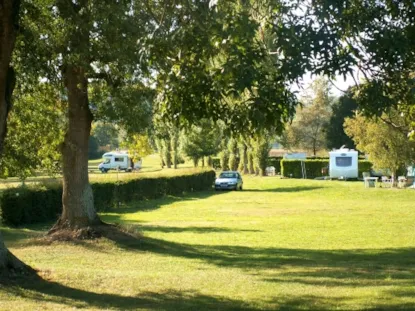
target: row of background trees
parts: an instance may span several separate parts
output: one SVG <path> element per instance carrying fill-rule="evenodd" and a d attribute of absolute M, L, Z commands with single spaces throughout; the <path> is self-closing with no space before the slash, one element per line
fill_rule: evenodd
<path fill-rule="evenodd" d="M 101 157 L 102 153 L 122 146 L 134 152 L 140 158 L 158 149 L 161 167 L 176 167 L 186 159 L 192 160 L 195 166 L 212 165 L 212 157 L 219 155 L 222 169 L 239 170 L 244 173 L 257 174 L 264 174 L 269 150 L 272 143 L 278 141 L 285 149 L 307 151 L 312 156 L 327 156 L 327 151 L 344 145 L 350 148 L 356 148 L 363 153 L 368 154 L 377 168 L 388 168 L 393 172 L 403 166 L 411 164 L 414 160 L 413 145 L 406 135 L 410 125 L 404 124 L 405 119 L 396 112 L 376 118 L 366 117 L 361 113 L 354 97 L 352 88 L 338 98 L 332 95 L 332 86 L 328 79 L 320 76 L 302 94 L 296 115 L 292 122 L 286 124 L 283 133 L 278 136 L 268 130 L 255 135 L 232 134 L 224 121 L 215 121 L 203 119 L 184 129 L 158 120 L 144 135 L 127 136 L 125 130 L 108 123 L 98 122 L 94 123 L 91 131 L 90 150 L 95 147 L 94 152 L 90 153 L 91 158 Z M 391 137 L 389 145 L 386 136 Z"/>

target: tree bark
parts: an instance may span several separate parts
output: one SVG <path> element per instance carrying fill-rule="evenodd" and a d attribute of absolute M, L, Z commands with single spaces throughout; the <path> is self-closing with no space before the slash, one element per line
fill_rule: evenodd
<path fill-rule="evenodd" d="M 163 143 L 164 143 L 164 157 L 165 165 L 168 167 L 166 168 L 171 168 L 172 163 L 171 146 L 171 139 L 169 138 L 165 138 Z"/>
<path fill-rule="evenodd" d="M 63 168 L 63 179 L 62 214 L 54 227 L 49 231 L 52 233 L 60 229 L 68 229 L 73 230 L 101 224 L 101 222 L 95 210 L 92 189 L 89 182 L 88 171 L 88 147 L 91 125 L 93 118 L 92 114 L 89 108 L 88 91 L 88 82 L 83 68 L 72 65 L 67 65 L 63 73 L 68 96 L 68 126 L 64 141 L 62 148 Z"/>
<path fill-rule="evenodd" d="M 172 155 L 173 168 L 176 169 L 177 169 L 178 161 L 178 137 L 179 139 L 178 127 L 174 125 L 173 124 L 173 129 L 171 137 L 171 141 Z"/>
<path fill-rule="evenodd" d="M 248 169 L 248 147 L 246 143 L 244 141 L 241 147 L 242 152 L 241 153 L 240 161 L 238 170 L 242 173 L 244 174 L 248 174 L 249 170 Z"/>
<path fill-rule="evenodd" d="M 10 66 L 11 59 L 16 39 L 18 28 L 18 22 L 20 7 L 20 0 L 0 0 L 0 158 L 4 150 L 4 143 L 7 132 L 7 120 L 12 104 L 12 95 L 15 83 L 15 76 L 14 71 Z M 13 255 L 6 247 L 0 233 L 0 275 L 7 274 L 12 271 L 17 272 L 24 272 L 35 271 L 26 265 Z"/>
<path fill-rule="evenodd" d="M 14 87 L 15 77 L 13 69 L 10 66 L 11 59 L 16 39 L 18 28 L 18 20 L 20 5 L 20 0 L 0 0 L 0 156 L 4 148 L 4 142 L 7 131 L 7 118 L 12 105 L 11 97 Z"/>
<path fill-rule="evenodd" d="M 249 174 L 255 174 L 254 161 L 253 151 L 251 150 L 249 150 L 248 155 L 248 168 Z"/>

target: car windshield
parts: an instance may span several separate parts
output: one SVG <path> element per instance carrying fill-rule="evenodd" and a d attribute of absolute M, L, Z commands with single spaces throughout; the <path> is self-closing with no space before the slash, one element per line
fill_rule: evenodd
<path fill-rule="evenodd" d="M 108 158 L 104 158 L 103 161 L 104 164 L 106 164 L 110 163 L 110 159 Z"/>
<path fill-rule="evenodd" d="M 237 178 L 237 174 L 235 173 L 221 173 L 219 177 L 222 178 Z"/>

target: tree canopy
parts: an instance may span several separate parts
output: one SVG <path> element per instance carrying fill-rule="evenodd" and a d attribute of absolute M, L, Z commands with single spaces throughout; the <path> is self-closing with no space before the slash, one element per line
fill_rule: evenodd
<path fill-rule="evenodd" d="M 343 95 L 336 101 L 334 103 L 331 108 L 332 110 L 331 116 L 325 128 L 326 136 L 327 148 L 330 149 L 339 148 L 344 145 L 350 149 L 354 149 L 355 145 L 354 141 L 345 133 L 344 128 L 344 123 L 346 118 L 354 116 L 355 112 L 358 107 L 356 101 L 353 97 L 352 91 L 348 91 L 347 93 Z"/>
<path fill-rule="evenodd" d="M 354 141 L 358 149 L 368 154 L 371 161 L 376 169 L 389 169 L 394 177 L 399 168 L 412 164 L 415 159 L 415 142 L 409 141 L 406 134 L 390 125 L 378 118 L 367 119 L 363 114 L 358 114 L 354 117 L 345 119 L 345 131 Z M 389 114 L 388 116 L 384 115 L 385 118 L 392 118 L 395 123 L 405 123 L 405 119 L 398 113 L 394 110 L 393 115 Z"/>

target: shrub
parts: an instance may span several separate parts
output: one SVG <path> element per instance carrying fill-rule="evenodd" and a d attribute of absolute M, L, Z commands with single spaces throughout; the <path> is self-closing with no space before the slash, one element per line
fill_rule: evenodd
<path fill-rule="evenodd" d="M 273 166 L 274 168 L 275 166 L 275 171 L 276 173 L 280 173 L 281 171 L 281 163 L 282 157 L 269 157 L 267 160 L 267 167 Z"/>
<path fill-rule="evenodd" d="M 298 178 L 302 178 L 301 161 L 299 160 L 281 160 L 281 172 L 282 176 L 289 177 Z M 314 160 L 306 159 L 305 164 L 307 178 L 313 178 L 322 176 L 321 170 L 329 165 L 329 159 L 319 160 Z M 369 172 L 372 166 L 371 162 L 364 160 L 360 160 L 358 166 L 358 176 L 361 177 L 363 172 Z"/>
<path fill-rule="evenodd" d="M 373 166 L 371 162 L 366 160 L 360 160 L 358 164 L 358 176 L 361 178 L 363 178 L 363 172 L 370 172 L 372 167 Z"/>
<path fill-rule="evenodd" d="M 213 157 L 215 158 L 212 158 L 212 167 L 216 170 L 217 170 L 221 169 L 221 159 L 217 157 Z"/>
<path fill-rule="evenodd" d="M 281 160 L 281 172 L 282 176 L 289 177 L 298 178 L 302 178 L 301 160 L 293 160 Z M 321 172 L 323 168 L 328 166 L 329 162 L 328 160 L 305 160 L 306 177 L 309 178 L 321 177 L 322 173 Z"/>
<path fill-rule="evenodd" d="M 193 174 L 167 177 L 149 177 L 118 182 L 94 183 L 91 185 L 93 190 L 95 202 L 95 208 L 99 211 L 106 211 L 116 207 L 120 203 L 127 203 L 132 201 L 158 198 L 168 195 L 179 195 L 186 192 L 199 191 L 211 189 L 215 178 L 215 171 L 202 171 Z M 12 188 L 4 190 L 0 198 L 0 207 L 2 219 L 5 224 L 15 226 L 56 220 L 61 212 L 62 186 L 52 188 L 38 187 L 30 187 Z"/>

